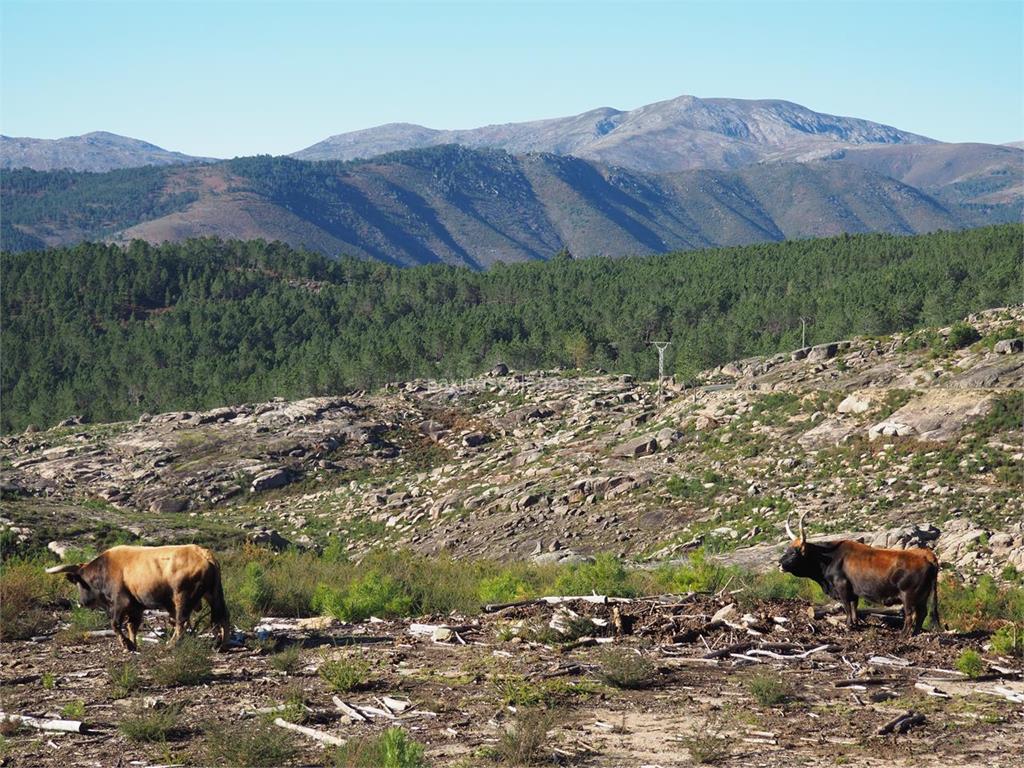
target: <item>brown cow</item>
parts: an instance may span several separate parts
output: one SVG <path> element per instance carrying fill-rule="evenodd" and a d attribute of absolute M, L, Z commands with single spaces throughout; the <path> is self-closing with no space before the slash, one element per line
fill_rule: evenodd
<path fill-rule="evenodd" d="M 904 617 L 903 635 L 907 636 L 920 631 L 927 615 L 930 596 L 934 621 L 939 626 L 937 583 L 939 565 L 936 555 L 931 550 L 920 548 L 902 550 L 877 548 L 849 539 L 814 544 L 806 541 L 801 514 L 798 535 L 794 535 L 787 519 L 786 529 L 792 541 L 779 560 L 780 570 L 816 581 L 826 593 L 840 600 L 846 610 L 848 626 L 857 624 L 857 602 L 862 598 L 889 605 L 902 602 Z"/>
<path fill-rule="evenodd" d="M 124 649 L 131 651 L 137 650 L 136 637 L 145 609 L 163 609 L 169 613 L 176 625 L 170 642 L 174 643 L 180 638 L 192 613 L 204 597 L 209 604 L 218 647 L 224 648 L 230 634 L 229 620 L 222 587 L 219 566 L 213 554 L 205 548 L 190 544 L 184 545 L 149 547 L 139 546 L 114 546 L 87 563 L 62 565 L 47 569 L 47 573 L 62 574 L 79 587 L 80 602 L 85 607 L 106 609 L 113 629 Z"/>

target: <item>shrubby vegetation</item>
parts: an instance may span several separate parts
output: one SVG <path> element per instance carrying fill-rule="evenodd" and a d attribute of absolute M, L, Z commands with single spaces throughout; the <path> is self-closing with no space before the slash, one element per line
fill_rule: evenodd
<path fill-rule="evenodd" d="M 800 316 L 813 317 L 808 342 L 835 340 L 855 333 L 882 334 L 923 324 L 946 324 L 974 310 L 1018 301 L 1023 269 L 1019 258 L 1024 226 L 1006 225 L 968 231 L 917 236 L 861 235 L 615 260 L 603 258 L 498 266 L 485 273 L 436 265 L 404 270 L 349 258 L 333 260 L 276 243 L 198 240 L 155 247 L 136 241 L 126 248 L 97 244 L 1 256 L 3 273 L 0 396 L 0 430 L 49 425 L 74 413 L 96 422 L 130 418 L 143 412 L 206 407 L 234 402 L 338 392 L 416 376 L 455 377 L 474 374 L 501 360 L 517 368 L 598 367 L 651 378 L 658 363 L 647 342 L 671 338 L 674 369 L 681 375 L 739 357 L 794 348 L 800 344 Z M 958 329 L 954 343 L 972 343 L 971 332 Z M 31 175 L 6 182 L 31 186 Z"/>

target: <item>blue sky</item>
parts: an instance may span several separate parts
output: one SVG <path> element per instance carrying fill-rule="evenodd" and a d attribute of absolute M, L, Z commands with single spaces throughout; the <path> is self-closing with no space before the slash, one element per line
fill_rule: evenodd
<path fill-rule="evenodd" d="M 49 139 L 101 129 L 145 139 L 170 149 L 217 157 L 295 151 L 332 134 L 397 121 L 452 128 L 569 115 L 604 105 L 624 109 L 680 95 L 788 99 L 819 111 L 866 118 L 948 141 L 1004 142 L 1024 139 L 1024 2 L 997 2 L 460 2 L 161 2 L 142 0 L 127 3 L 0 0 L 0 133 Z"/>

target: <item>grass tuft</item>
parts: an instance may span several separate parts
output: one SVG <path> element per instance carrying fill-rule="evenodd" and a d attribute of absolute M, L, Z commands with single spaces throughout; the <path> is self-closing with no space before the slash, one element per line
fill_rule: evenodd
<path fill-rule="evenodd" d="M 954 665 L 956 669 L 971 678 L 976 678 L 983 674 L 986 670 L 987 666 L 979 653 L 972 649 L 966 649 L 959 656 Z"/>
<path fill-rule="evenodd" d="M 394 727 L 386 730 L 379 735 L 354 739 L 346 743 L 335 752 L 335 767 L 340 768 L 424 768 L 427 764 L 424 757 L 425 747 L 409 737 L 403 728 Z"/>
<path fill-rule="evenodd" d="M 212 672 L 211 648 L 207 642 L 193 636 L 185 635 L 172 647 L 164 647 L 158 651 L 159 655 L 153 664 L 150 673 L 153 681 L 156 685 L 164 687 L 196 685 L 207 680 Z"/>
<path fill-rule="evenodd" d="M 284 730 L 271 725 L 254 722 L 235 725 L 211 724 L 204 728 L 204 765 L 219 766 L 244 766 L 254 768 L 272 768 L 286 764 L 297 752 L 289 734 Z"/>
<path fill-rule="evenodd" d="M 178 728 L 182 705 L 178 704 L 155 708 L 137 708 L 133 714 L 121 720 L 117 728 L 131 742 L 166 742 Z"/>
<path fill-rule="evenodd" d="M 324 662 L 319 669 L 319 675 L 327 683 L 331 690 L 338 692 L 349 692 L 367 688 L 370 683 L 370 664 L 358 658 L 342 658 Z"/>
<path fill-rule="evenodd" d="M 599 660 L 600 666 L 597 675 L 599 680 L 614 687 L 622 689 L 637 690 L 651 687 L 657 682 L 657 673 L 655 667 L 646 659 L 636 653 L 620 649 L 608 649 L 602 653 Z"/>
<path fill-rule="evenodd" d="M 553 714 L 540 708 L 526 708 L 519 712 L 514 721 L 502 731 L 494 753 L 501 763 L 508 766 L 525 766 L 536 765 L 550 760 L 550 740 L 548 734 L 555 722 Z"/>
<path fill-rule="evenodd" d="M 746 687 L 759 705 L 769 707 L 781 704 L 788 700 L 792 695 L 792 690 L 789 683 L 774 676 L 766 675 L 758 675 L 747 680 Z"/>
<path fill-rule="evenodd" d="M 142 682 L 137 663 L 133 660 L 122 662 L 116 662 L 107 667 L 109 682 L 110 695 L 115 699 L 126 698 L 141 687 Z"/>

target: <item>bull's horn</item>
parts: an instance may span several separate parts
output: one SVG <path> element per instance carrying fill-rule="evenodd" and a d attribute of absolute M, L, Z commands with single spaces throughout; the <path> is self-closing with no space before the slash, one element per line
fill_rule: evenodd
<path fill-rule="evenodd" d="M 78 572 L 81 568 L 81 564 L 61 564 L 63 565 L 54 566 L 46 569 L 45 572 L 49 574 L 58 574 L 72 572 Z"/>
<path fill-rule="evenodd" d="M 790 525 L 790 515 L 787 515 L 787 518 L 785 526 L 787 535 L 791 541 L 796 539 L 796 535 L 793 532 Z"/>
<path fill-rule="evenodd" d="M 801 542 L 805 542 L 804 523 L 804 518 L 807 513 L 803 513 L 799 516 L 798 525 L 798 531 Z"/>

